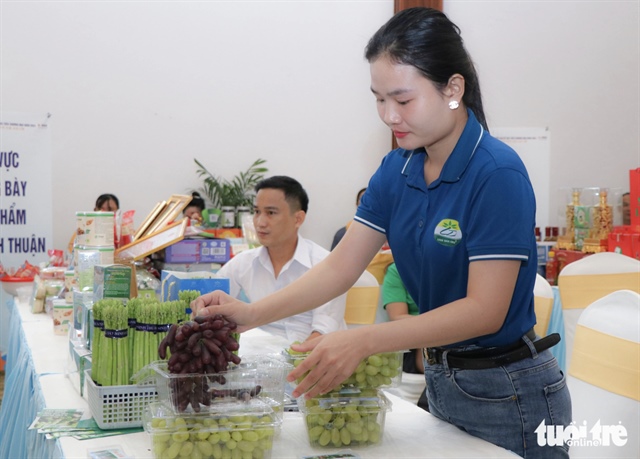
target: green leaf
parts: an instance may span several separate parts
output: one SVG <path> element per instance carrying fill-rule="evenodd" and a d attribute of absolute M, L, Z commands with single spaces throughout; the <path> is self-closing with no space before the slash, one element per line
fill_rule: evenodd
<path fill-rule="evenodd" d="M 253 206 L 253 200 L 255 196 L 254 189 L 255 185 L 263 179 L 265 173 L 269 171 L 264 165 L 267 161 L 263 159 L 258 159 L 252 163 L 246 171 L 242 171 L 235 176 L 230 181 L 215 175 L 206 168 L 201 162 L 194 158 L 194 162 L 197 164 L 198 168 L 196 172 L 203 180 L 202 186 L 198 191 L 202 192 L 209 200 L 214 208 L 219 208 L 223 206 L 231 206 L 235 207 L 242 206 Z"/>

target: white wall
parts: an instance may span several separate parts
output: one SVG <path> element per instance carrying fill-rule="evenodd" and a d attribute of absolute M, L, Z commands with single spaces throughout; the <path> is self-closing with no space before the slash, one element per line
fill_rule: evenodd
<path fill-rule="evenodd" d="M 601 187 L 629 189 L 629 170 L 640 167 L 640 2 L 608 0 L 598 1 L 521 1 L 466 1 L 444 0 L 444 10 L 461 29 L 465 43 L 478 68 L 489 127 L 548 127 L 550 131 L 551 153 L 549 180 L 551 201 L 564 198 L 561 188 L 582 187 Z M 549 221 L 559 224 L 558 203 L 551 203 Z M 569 202 L 561 202 L 561 209 Z"/>
<path fill-rule="evenodd" d="M 75 226 L 74 211 L 90 209 L 99 193 L 112 192 L 120 197 L 122 209 L 136 209 L 138 224 L 158 201 L 199 186 L 194 157 L 222 176 L 232 176 L 258 158 L 265 158 L 271 174 L 287 174 L 299 179 L 311 195 L 310 211 L 303 233 L 328 248 L 334 231 L 352 216 L 356 191 L 364 185 L 390 146 L 390 136 L 376 115 L 363 49 L 370 35 L 392 15 L 393 1 L 314 1 L 278 2 L 268 0 L 249 2 L 0 2 L 0 102 L 2 111 L 50 112 L 53 141 L 54 245 L 64 248 Z M 566 186 L 600 186 L 628 188 L 628 170 L 639 166 L 639 61 L 638 2 L 502 2 L 445 0 L 445 11 L 461 27 L 467 46 L 478 66 L 490 127 L 548 126 L 551 131 L 551 191 Z"/>

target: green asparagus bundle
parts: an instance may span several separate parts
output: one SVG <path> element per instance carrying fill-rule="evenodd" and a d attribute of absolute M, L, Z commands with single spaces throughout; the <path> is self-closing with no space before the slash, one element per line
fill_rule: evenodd
<path fill-rule="evenodd" d="M 140 307 L 141 299 L 139 298 L 133 298 L 128 301 L 127 305 L 128 313 L 128 327 L 129 332 L 128 336 L 129 342 L 129 374 L 135 374 L 133 366 L 134 362 L 135 342 L 137 333 L 136 329 L 137 323 L 138 311 Z"/>
<path fill-rule="evenodd" d="M 94 327 L 92 343 L 92 350 L 93 356 L 92 360 L 91 377 L 97 384 L 101 384 L 102 373 L 101 372 L 101 367 L 102 362 L 99 358 L 103 346 L 104 332 L 104 302 L 99 301 L 93 305 L 93 327 Z"/>
<path fill-rule="evenodd" d="M 190 320 L 191 314 L 190 303 L 201 294 L 198 290 L 180 291 L 178 301 L 159 302 L 155 299 L 132 298 L 124 305 L 121 300 L 105 299 L 96 302 L 93 308 L 94 320 L 93 357 L 91 375 L 96 384 L 106 386 L 131 384 L 131 377 L 147 365 L 157 359 L 158 348 L 172 324 L 179 324 Z"/>
<path fill-rule="evenodd" d="M 103 373 L 104 377 L 102 385 L 106 386 L 119 385 L 128 385 L 130 377 L 129 371 L 128 328 L 128 314 L 127 307 L 118 299 L 108 300 L 104 313 L 104 322 L 105 326 L 104 335 L 104 344 L 101 355 L 104 371 Z"/>
<path fill-rule="evenodd" d="M 184 290 L 178 292 L 178 296 L 180 301 L 182 301 L 186 304 L 184 321 L 190 321 L 192 311 L 190 306 L 192 302 L 201 295 L 201 292 L 197 290 Z"/>

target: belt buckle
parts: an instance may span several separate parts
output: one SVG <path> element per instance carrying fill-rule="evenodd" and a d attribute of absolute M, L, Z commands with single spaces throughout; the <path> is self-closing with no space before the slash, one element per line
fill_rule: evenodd
<path fill-rule="evenodd" d="M 436 364 L 437 362 L 436 354 L 436 350 L 432 348 L 425 348 L 424 350 L 424 354 L 426 358 L 427 362 L 427 364 L 432 365 Z"/>

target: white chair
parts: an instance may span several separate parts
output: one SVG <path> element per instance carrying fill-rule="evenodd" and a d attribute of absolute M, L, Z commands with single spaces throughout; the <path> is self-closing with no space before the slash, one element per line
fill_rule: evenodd
<path fill-rule="evenodd" d="M 364 271 L 363 273 L 353 286 L 347 291 L 345 313 L 345 321 L 348 326 L 353 326 L 366 325 L 375 323 L 377 314 L 380 296 L 380 286 L 375 276 L 368 271 Z"/>
<path fill-rule="evenodd" d="M 581 315 L 576 329 L 572 361 L 567 379 L 573 405 L 573 421 L 578 428 L 584 427 L 584 432 L 571 447 L 569 452 L 571 457 L 625 458 L 640 457 L 640 296 L 637 292 L 622 290 L 610 294 L 589 305 Z M 604 430 L 598 440 L 611 443 L 598 445 L 592 441 L 593 429 L 599 426 Z M 620 440 L 616 445 L 614 436 L 618 436 Z M 611 429 L 618 433 L 610 434 Z"/>
<path fill-rule="evenodd" d="M 613 292 L 620 290 L 629 290 L 640 293 L 640 261 L 624 255 L 612 252 L 604 252 L 591 255 L 567 265 L 559 274 L 558 285 L 563 312 L 565 328 L 566 358 L 567 367 L 570 366 L 575 330 L 578 319 L 585 308 L 595 301 Z"/>
<path fill-rule="evenodd" d="M 534 304 L 536 319 L 536 325 L 534 326 L 534 330 L 538 336 L 543 337 L 547 335 L 553 308 L 554 299 L 553 290 L 550 284 L 545 278 L 538 274 L 537 273 L 534 289 Z"/>

